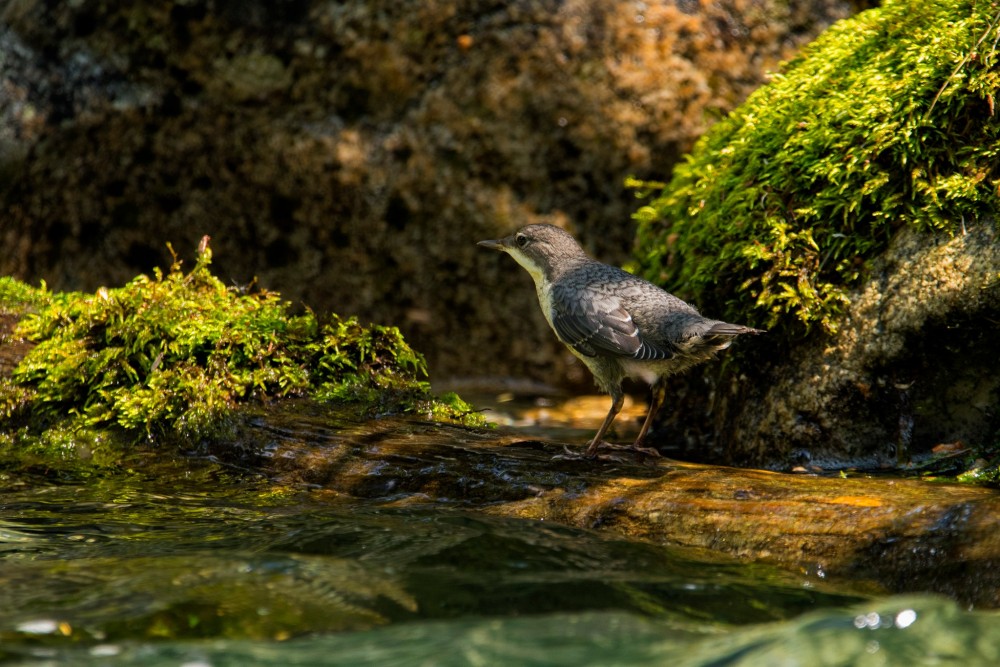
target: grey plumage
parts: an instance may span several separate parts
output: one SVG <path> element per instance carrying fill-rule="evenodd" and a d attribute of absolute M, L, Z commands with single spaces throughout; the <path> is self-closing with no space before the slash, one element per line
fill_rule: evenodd
<path fill-rule="evenodd" d="M 623 403 L 622 382 L 627 377 L 643 379 L 654 387 L 651 408 L 633 448 L 653 453 L 640 446 L 665 396 L 665 378 L 711 358 L 716 352 L 729 346 L 736 336 L 760 330 L 702 317 L 693 306 L 652 284 L 619 268 L 603 264 L 589 257 L 570 234 L 552 225 L 530 225 L 499 241 L 481 241 L 479 245 L 508 253 L 532 275 L 543 314 L 558 337 L 592 372 L 599 387 L 613 396 L 611 410 L 589 446 L 586 455 L 592 457 Z"/>

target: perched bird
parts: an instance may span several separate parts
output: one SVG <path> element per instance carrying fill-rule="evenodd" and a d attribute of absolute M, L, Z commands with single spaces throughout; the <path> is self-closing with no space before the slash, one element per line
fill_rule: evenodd
<path fill-rule="evenodd" d="M 507 253 L 532 275 L 543 314 L 557 336 L 592 372 L 598 386 L 612 396 L 611 408 L 586 450 L 585 457 L 594 458 L 607 431 L 623 406 L 622 382 L 627 377 L 643 380 L 653 387 L 650 409 L 632 449 L 657 455 L 657 451 L 641 447 L 656 413 L 665 399 L 666 378 L 709 359 L 718 351 L 728 347 L 737 335 L 762 332 L 748 327 L 705 318 L 692 306 L 658 287 L 619 268 L 604 264 L 590 258 L 570 234 L 553 225 L 533 224 L 522 228 L 504 239 L 481 241 L 478 245 Z"/>

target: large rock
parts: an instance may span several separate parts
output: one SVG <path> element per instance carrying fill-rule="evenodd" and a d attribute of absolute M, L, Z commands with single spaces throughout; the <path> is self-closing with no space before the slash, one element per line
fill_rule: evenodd
<path fill-rule="evenodd" d="M 672 433 L 663 433 L 662 441 L 724 456 L 732 462 L 785 466 L 811 462 L 825 466 L 895 464 L 944 444 L 963 443 L 993 457 L 1000 433 L 1000 366 L 996 358 L 1000 312 L 1000 265 L 995 222 L 1000 213 L 1000 172 L 996 158 L 1000 129 L 995 117 L 996 72 L 1000 66 L 995 9 L 967 0 L 934 4 L 887 0 L 881 6 L 838 23 L 806 47 L 778 76 L 706 133 L 660 195 L 639 211 L 643 272 L 720 318 L 770 329 L 767 336 L 733 346 L 726 362 L 678 379 Z"/>
<path fill-rule="evenodd" d="M 317 447 L 316 424 L 331 419 L 328 407 L 319 418 L 285 411 L 279 406 L 261 420 L 270 454 L 264 462 L 269 478 L 289 489 L 305 484 L 340 498 L 360 498 L 397 507 L 436 500 L 494 515 L 559 523 L 648 542 L 726 553 L 743 561 L 779 565 L 822 587 L 822 582 L 853 580 L 891 592 L 931 591 L 953 597 L 964 604 L 993 608 L 1000 607 L 1000 539 L 995 528 L 1000 499 L 992 489 L 895 478 L 852 478 L 784 474 L 621 456 L 619 461 L 554 460 L 553 454 L 562 452 L 561 444 L 492 433 L 472 433 L 447 426 L 385 420 L 325 437 Z"/>
<path fill-rule="evenodd" d="M 502 374 L 540 378 L 590 380 L 557 344 L 533 304 L 529 282 L 515 267 L 477 249 L 474 243 L 524 223 L 551 221 L 575 227 L 591 251 L 612 262 L 624 261 L 631 245 L 633 196 L 623 188 L 624 176 L 661 177 L 711 121 L 738 103 L 783 59 L 852 6 L 841 0 L 606 3 L 595 0 L 545 0 L 381 3 L 302 0 L 275 3 L 198 0 L 118 3 L 17 0 L 6 5 L 0 25 L 0 190 L 3 201 L 0 272 L 67 290 L 122 284 L 138 272 L 170 263 L 165 242 L 186 254 L 204 234 L 212 235 L 220 274 L 239 284 L 254 279 L 310 306 L 401 326 L 409 342 L 427 354 L 433 377 Z"/>
<path fill-rule="evenodd" d="M 850 306 L 836 335 L 816 336 L 787 355 L 769 355 L 752 383 L 734 379 L 732 388 L 743 400 L 731 401 L 732 409 L 718 418 L 733 461 L 782 467 L 804 464 L 825 466 L 860 465 L 868 467 L 894 466 L 943 443 L 976 446 L 995 444 L 1000 427 L 1000 378 L 997 357 L 1000 339 L 1000 240 L 994 220 L 985 220 L 954 236 L 903 229 L 873 268 L 869 279 L 850 296 Z"/>

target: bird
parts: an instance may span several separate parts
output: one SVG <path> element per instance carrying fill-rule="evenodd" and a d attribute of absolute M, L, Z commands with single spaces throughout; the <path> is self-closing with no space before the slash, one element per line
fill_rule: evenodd
<path fill-rule="evenodd" d="M 650 408 L 631 450 L 660 457 L 658 450 L 642 446 L 653 420 L 666 398 L 667 378 L 710 359 L 740 335 L 765 333 L 758 329 L 703 317 L 695 307 L 655 285 L 620 268 L 602 263 L 590 257 L 570 233 L 551 224 L 530 224 L 501 239 L 480 241 L 477 245 L 508 254 L 530 274 L 534 282 L 538 301 L 545 318 L 559 340 L 591 371 L 598 387 L 610 395 L 612 402 L 608 413 L 584 452 L 584 458 L 595 458 L 606 434 L 624 404 L 622 384 L 625 378 L 642 380 L 651 386 Z"/>

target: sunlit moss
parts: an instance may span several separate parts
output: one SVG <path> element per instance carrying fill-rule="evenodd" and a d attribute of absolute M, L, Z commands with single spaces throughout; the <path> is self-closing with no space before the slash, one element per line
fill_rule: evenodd
<path fill-rule="evenodd" d="M 959 451 L 944 451 L 934 454 L 928 458 L 909 464 L 903 468 L 907 473 L 915 475 L 926 481 L 950 484 L 957 482 L 973 485 L 1000 488 L 1000 442 L 995 441 L 992 445 L 987 444 L 960 449 Z"/>
<path fill-rule="evenodd" d="M 23 315 L 15 334 L 36 344 L 0 385 L 0 427 L 16 442 L 11 432 L 44 434 L 30 441 L 49 452 L 70 446 L 77 449 L 91 438 L 62 438 L 59 434 L 99 433 L 109 428 L 133 439 L 167 434 L 188 437 L 219 436 L 235 408 L 250 401 L 294 397 L 353 403 L 361 414 L 416 413 L 440 419 L 479 424 L 480 418 L 454 397 L 439 401 L 430 396 L 424 359 L 408 345 L 395 327 L 361 325 L 355 318 L 319 317 L 310 312 L 294 316 L 278 294 L 262 290 L 242 291 L 226 286 L 210 273 L 211 251 L 205 246 L 190 273 L 176 259 L 169 271 L 140 276 L 118 289 L 100 289 L 94 294 L 56 293 L 28 287 L 8 279 L 0 281 L 0 305 Z"/>
<path fill-rule="evenodd" d="M 641 273 L 707 308 L 716 316 L 768 326 L 798 323 L 801 331 L 817 325 L 833 331 L 850 289 L 862 276 L 865 261 L 883 250 L 895 229 L 907 225 L 946 231 L 960 230 L 963 220 L 1000 212 L 1000 124 L 995 107 L 1000 78 L 998 51 L 1000 8 L 983 0 L 888 0 L 881 6 L 834 25 L 741 106 L 707 133 L 658 196 L 637 212 Z"/>
<path fill-rule="evenodd" d="M 957 476 L 957 481 L 967 483 L 987 486 L 995 488 L 1000 488 L 1000 461 L 994 460 L 994 462 L 980 465 L 974 465 L 968 470 Z"/>
<path fill-rule="evenodd" d="M 15 314 L 20 314 L 48 304 L 51 299 L 51 294 L 46 288 L 44 282 L 38 289 L 8 276 L 0 276 L 0 311 Z"/>

